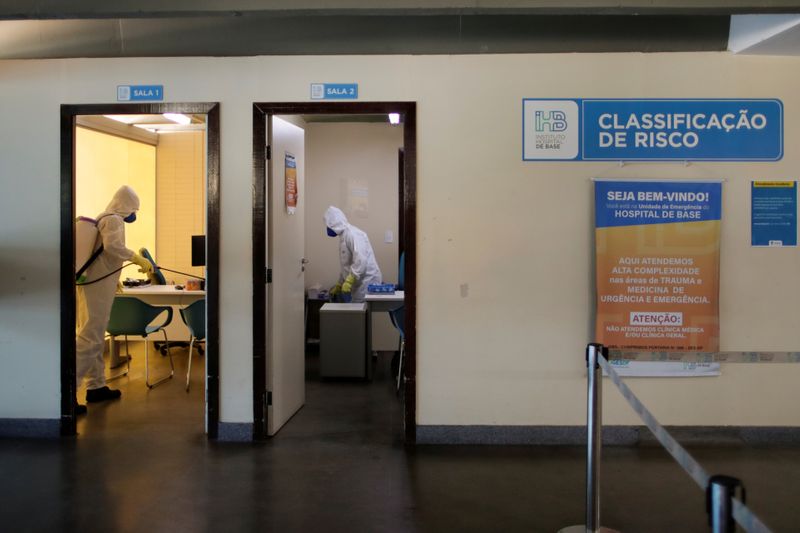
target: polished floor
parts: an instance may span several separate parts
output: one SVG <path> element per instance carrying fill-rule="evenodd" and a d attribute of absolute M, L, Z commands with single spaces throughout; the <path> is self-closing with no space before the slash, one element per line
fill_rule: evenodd
<path fill-rule="evenodd" d="M 169 532 L 555 532 L 562 527 L 583 522 L 584 451 L 578 447 L 438 446 L 405 447 L 401 440 L 401 405 L 391 388 L 388 372 L 389 354 L 381 354 L 374 382 L 320 382 L 317 377 L 318 355 L 308 354 L 307 404 L 276 437 L 266 443 L 232 444 L 209 442 L 203 437 L 202 388 L 202 359 L 195 354 L 192 387 L 188 395 L 183 389 L 187 350 L 175 348 L 176 375 L 173 380 L 148 392 L 143 382 L 141 349 L 135 351 L 132 375 L 112 384 L 124 391 L 122 400 L 103 405 L 90 405 L 88 415 L 79 422 L 79 437 L 56 440 L 0 440 L 0 531 Z M 703 494 L 666 454 L 653 445 L 631 448 L 605 448 L 603 460 L 603 523 L 625 532 L 707 532 Z M 800 479 L 800 450 L 793 448 L 755 448 L 732 445 L 723 447 L 692 447 L 691 451 L 707 470 L 742 477 L 748 490 L 748 503 L 774 531 L 800 531 L 800 510 L 794 490 Z M 167 360 L 156 355 L 153 366 L 163 372 Z"/>

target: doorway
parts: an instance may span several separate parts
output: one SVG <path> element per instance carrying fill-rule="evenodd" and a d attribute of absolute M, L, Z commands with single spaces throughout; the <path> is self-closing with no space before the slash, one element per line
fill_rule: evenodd
<path fill-rule="evenodd" d="M 404 432 L 405 442 L 415 442 L 416 416 L 415 356 L 416 290 L 416 107 L 414 102 L 377 102 L 321 103 L 305 102 L 301 103 L 255 103 L 253 109 L 253 158 L 254 180 L 253 226 L 253 363 L 254 440 L 263 440 L 268 438 L 270 425 L 269 417 L 275 391 L 271 390 L 268 383 L 268 342 L 272 342 L 268 332 L 267 286 L 272 280 L 272 265 L 267 264 L 268 229 L 271 213 L 268 188 L 273 181 L 272 161 L 283 156 L 270 145 L 273 139 L 273 119 L 278 116 L 385 115 L 399 113 L 403 126 L 403 155 L 398 183 L 402 184 L 398 198 L 401 224 L 398 229 L 399 239 L 405 251 L 405 358 L 402 389 Z M 275 255 L 270 254 L 271 261 L 279 260 Z"/>
<path fill-rule="evenodd" d="M 206 267 L 205 282 L 206 335 L 205 350 L 206 368 L 205 372 L 206 402 L 205 407 L 206 431 L 209 438 L 216 438 L 218 433 L 219 413 L 219 226 L 220 199 L 219 194 L 219 103 L 171 103 L 167 104 L 93 104 L 61 106 L 61 260 L 60 291 L 61 315 L 61 435 L 76 435 L 77 429 L 75 406 L 76 392 L 76 359 L 75 330 L 76 326 L 75 235 L 75 217 L 84 213 L 76 213 L 76 195 L 77 166 L 76 149 L 78 125 L 86 117 L 177 114 L 186 117 L 204 117 L 205 143 L 205 241 L 204 260 Z"/>

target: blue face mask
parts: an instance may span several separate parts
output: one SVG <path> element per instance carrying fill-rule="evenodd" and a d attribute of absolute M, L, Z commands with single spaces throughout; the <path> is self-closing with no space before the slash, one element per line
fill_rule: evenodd
<path fill-rule="evenodd" d="M 124 222 L 129 223 L 131 223 L 135 221 L 136 219 L 136 212 L 133 212 L 128 216 L 124 218 L 123 217 Z"/>
<path fill-rule="evenodd" d="M 336 237 L 337 235 L 337 233 L 329 227 L 327 227 L 327 235 L 330 237 Z"/>

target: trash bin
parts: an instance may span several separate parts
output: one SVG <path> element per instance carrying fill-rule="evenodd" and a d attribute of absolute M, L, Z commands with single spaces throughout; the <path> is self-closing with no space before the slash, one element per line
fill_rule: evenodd
<path fill-rule="evenodd" d="M 320 310 L 320 376 L 324 378 L 368 378 L 367 355 L 367 303 L 325 303 Z"/>

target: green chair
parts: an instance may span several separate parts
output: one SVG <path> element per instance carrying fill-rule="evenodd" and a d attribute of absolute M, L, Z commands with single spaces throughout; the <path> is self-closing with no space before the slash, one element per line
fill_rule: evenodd
<path fill-rule="evenodd" d="M 125 337 L 127 351 L 128 335 L 145 337 L 145 382 L 148 388 L 152 388 L 173 377 L 174 369 L 171 353 L 167 350 L 169 357 L 171 370 L 169 374 L 150 384 L 149 375 L 149 344 L 146 339 L 148 335 L 159 331 L 163 333 L 167 349 L 169 345 L 165 328 L 172 321 L 173 311 L 170 306 L 152 306 L 136 298 L 117 296 L 113 303 L 109 322 L 106 331 L 113 338 L 120 335 Z M 166 320 L 162 323 L 157 325 L 149 325 L 155 319 L 165 311 L 167 312 Z"/>
<path fill-rule="evenodd" d="M 206 333 L 205 330 L 205 299 L 201 299 L 184 308 L 180 308 L 180 314 L 182 319 L 189 329 L 191 337 L 189 346 L 188 361 L 188 366 L 186 378 L 186 391 L 189 392 L 191 366 L 193 349 L 196 342 L 204 342 Z M 198 346 L 198 352 L 202 355 L 202 349 Z"/>

